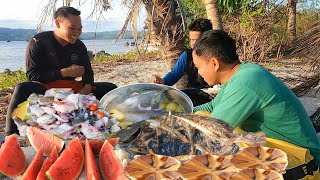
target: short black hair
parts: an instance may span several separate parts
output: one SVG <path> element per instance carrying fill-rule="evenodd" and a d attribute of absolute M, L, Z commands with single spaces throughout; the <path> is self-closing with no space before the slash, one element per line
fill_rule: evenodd
<path fill-rule="evenodd" d="M 225 31 L 219 30 L 210 30 L 203 33 L 196 42 L 193 49 L 194 50 L 196 55 L 199 56 L 203 57 L 205 59 L 209 58 L 214 57 L 223 62 L 227 64 L 232 64 L 240 61 L 237 53 L 236 50 L 236 44 L 235 40 L 228 35 Z"/>
<path fill-rule="evenodd" d="M 82 13 L 78 10 L 72 7 L 64 6 L 63 6 L 59 8 L 55 11 L 54 15 L 54 19 L 58 19 L 56 18 L 61 17 L 65 18 L 69 15 L 81 16 L 79 15 Z"/>
<path fill-rule="evenodd" d="M 199 31 L 203 33 L 204 32 L 210 30 L 212 30 L 212 24 L 210 20 L 208 19 L 201 18 L 194 20 L 189 26 L 189 31 Z"/>

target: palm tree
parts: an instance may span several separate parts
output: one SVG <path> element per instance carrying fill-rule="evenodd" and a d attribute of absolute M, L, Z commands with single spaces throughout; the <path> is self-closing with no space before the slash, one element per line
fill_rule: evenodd
<path fill-rule="evenodd" d="M 155 37 L 161 48 L 159 49 L 162 57 L 167 62 L 167 66 L 168 72 L 173 67 L 180 53 L 185 49 L 184 36 L 183 32 L 185 28 L 185 25 L 182 11 L 180 8 L 181 2 L 174 0 L 143 0 L 148 15 L 145 24 L 150 34 Z M 183 88 L 186 86 L 186 82 L 184 78 L 175 86 L 178 88 Z"/>
<path fill-rule="evenodd" d="M 223 30 L 222 20 L 221 15 L 219 12 L 218 4 L 217 0 L 202 0 L 203 4 L 205 5 L 207 14 L 207 18 L 211 20 L 213 25 L 213 29 L 216 29 Z"/>
<path fill-rule="evenodd" d="M 297 37 L 296 32 L 296 10 L 297 0 L 288 0 L 288 14 L 287 31 L 289 43 L 292 46 L 294 46 L 295 41 Z"/>

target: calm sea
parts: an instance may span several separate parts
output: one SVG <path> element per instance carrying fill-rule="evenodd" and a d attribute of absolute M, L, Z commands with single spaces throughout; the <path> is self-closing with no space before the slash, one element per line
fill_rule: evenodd
<path fill-rule="evenodd" d="M 17 70 L 21 68 L 25 69 L 25 52 L 27 44 L 27 42 L 23 41 L 14 41 L 8 42 L 4 41 L 0 41 L 0 72 L 2 72 L 6 69 L 10 69 L 12 71 Z M 88 50 L 93 51 L 94 53 L 98 52 L 102 50 L 110 54 L 116 54 L 121 52 L 125 52 L 127 51 L 135 48 L 135 46 L 125 46 L 125 42 L 129 42 L 129 43 L 133 41 L 132 39 L 120 39 L 122 40 L 118 40 L 115 44 L 113 41 L 115 40 L 83 40 L 84 44 L 86 45 Z"/>

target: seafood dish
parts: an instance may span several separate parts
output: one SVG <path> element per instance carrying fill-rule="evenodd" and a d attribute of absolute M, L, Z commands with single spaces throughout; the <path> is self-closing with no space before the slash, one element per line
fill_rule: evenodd
<path fill-rule="evenodd" d="M 227 124 L 222 121 L 197 115 L 179 113 L 177 114 L 169 115 L 151 119 L 134 124 L 125 129 L 121 130 L 116 133 L 116 137 L 120 138 L 119 144 L 122 149 L 129 153 L 131 160 L 136 155 L 147 154 L 151 153 L 169 156 L 194 155 L 204 154 L 225 155 L 231 155 L 239 152 L 242 144 L 245 144 L 249 146 L 261 146 L 265 145 L 265 136 L 263 132 L 241 134 L 236 132 Z"/>
<path fill-rule="evenodd" d="M 20 136 L 25 136 L 27 131 L 27 126 L 36 126 L 50 133 L 54 134 L 63 139 L 72 139 L 77 136 L 81 139 L 95 139 L 104 140 L 106 136 L 120 130 L 122 124 L 114 118 L 106 111 L 100 107 L 100 102 L 92 95 L 73 94 L 72 92 L 56 89 L 54 92 L 53 89 L 47 91 L 45 95 L 31 94 L 26 102 L 27 104 L 26 112 L 20 112 L 23 114 L 27 114 L 27 116 L 17 114 L 12 116 L 18 128 Z"/>
<path fill-rule="evenodd" d="M 192 113 L 193 105 L 191 99 L 185 94 L 179 90 L 172 88 L 173 87 L 158 84 L 138 83 L 117 88 L 109 92 L 101 99 L 101 103 L 104 110 L 111 112 L 116 112 L 122 120 L 129 121 L 134 123 L 142 121 L 151 118 L 167 115 L 169 111 L 172 112 L 179 112 Z"/>

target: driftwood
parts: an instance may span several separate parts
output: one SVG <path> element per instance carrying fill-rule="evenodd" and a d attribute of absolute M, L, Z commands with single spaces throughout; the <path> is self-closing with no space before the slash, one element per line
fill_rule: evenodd
<path fill-rule="evenodd" d="M 296 86 L 292 88 L 292 90 L 296 95 L 296 96 L 300 97 L 306 95 L 310 90 L 318 85 L 320 81 L 320 73 L 317 74 L 311 77 L 306 79 L 304 82 L 299 85 Z"/>

